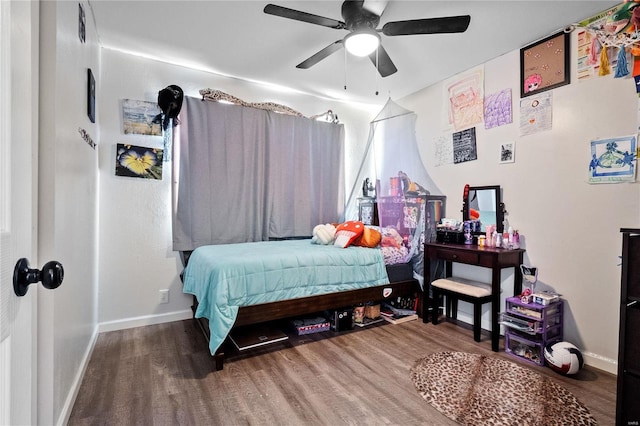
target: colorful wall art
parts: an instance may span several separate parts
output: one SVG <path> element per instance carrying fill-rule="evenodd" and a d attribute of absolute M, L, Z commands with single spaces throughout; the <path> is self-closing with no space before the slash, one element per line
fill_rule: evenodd
<path fill-rule="evenodd" d="M 447 127 L 452 127 L 457 131 L 468 128 L 483 121 L 484 111 L 484 67 L 478 67 L 466 73 L 452 78 L 444 82 L 445 95 L 448 107 L 448 118 Z"/>
<path fill-rule="evenodd" d="M 152 148 L 123 144 L 117 144 L 117 149 L 115 169 L 115 175 L 120 176 L 133 177 L 162 180 L 163 160 L 163 150 L 158 148 Z"/>
<path fill-rule="evenodd" d="M 589 169 L 589 183 L 603 183 L 634 182 L 635 178 L 637 159 L 637 139 L 635 135 L 614 138 L 595 140 L 591 142 Z"/>
<path fill-rule="evenodd" d="M 512 123 L 512 94 L 511 89 L 506 89 L 499 92 L 487 95 L 484 100 L 484 115 L 485 129 L 489 129 L 507 124 Z"/>

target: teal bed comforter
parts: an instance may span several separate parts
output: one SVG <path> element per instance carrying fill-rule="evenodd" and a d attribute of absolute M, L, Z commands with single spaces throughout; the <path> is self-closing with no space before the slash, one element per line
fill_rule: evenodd
<path fill-rule="evenodd" d="M 236 319 L 239 307 L 387 284 L 389 281 L 380 249 L 357 247 L 340 248 L 332 245 L 322 245 L 312 244 L 310 239 L 300 240 L 272 241 L 203 246 L 193 250 L 183 276 L 183 292 L 197 296 L 198 303 L 195 318 L 208 318 L 210 330 L 210 350 L 213 355 L 229 333 Z"/>

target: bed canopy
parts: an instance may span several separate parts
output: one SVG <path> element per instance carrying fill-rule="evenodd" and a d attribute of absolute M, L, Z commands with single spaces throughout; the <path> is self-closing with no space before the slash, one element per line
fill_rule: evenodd
<path fill-rule="evenodd" d="M 382 109 L 370 124 L 370 130 L 367 145 L 353 186 L 348 199 L 346 209 L 346 218 L 358 218 L 358 204 L 364 200 L 370 201 L 374 197 L 377 210 L 373 223 L 378 225 L 383 229 L 395 229 L 402 237 L 402 244 L 406 249 L 405 262 L 413 260 L 415 277 L 422 282 L 423 265 L 422 260 L 424 238 L 431 239 L 430 229 L 425 229 L 425 223 L 440 219 L 441 209 L 444 209 L 444 196 L 429 175 L 420 156 L 415 133 L 416 113 L 405 109 L 389 99 Z M 438 203 L 430 203 L 435 198 Z"/>

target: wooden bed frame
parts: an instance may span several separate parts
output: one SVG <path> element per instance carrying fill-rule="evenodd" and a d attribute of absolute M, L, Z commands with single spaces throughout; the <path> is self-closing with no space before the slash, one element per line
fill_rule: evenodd
<path fill-rule="evenodd" d="M 299 298 L 287 300 L 240 307 L 233 328 L 320 312 L 327 310 L 339 309 L 371 301 L 382 301 L 399 296 L 413 295 L 417 294 L 419 299 L 418 315 L 424 319 L 424 309 L 426 305 L 423 301 L 422 291 L 417 280 L 407 277 L 405 273 L 397 271 L 404 265 L 393 265 L 387 267 L 388 273 L 391 283 L 378 286 Z M 195 314 L 198 304 L 197 299 L 194 295 L 192 309 L 194 322 L 203 334 L 208 344 L 210 337 L 209 325 L 207 318 L 196 318 Z M 224 350 L 229 339 L 228 337 L 213 356 L 216 371 L 222 370 L 224 362 Z M 190 252 L 181 252 L 183 264 L 186 266 Z M 384 289 L 392 289 L 391 294 L 386 299 L 383 295 Z"/>

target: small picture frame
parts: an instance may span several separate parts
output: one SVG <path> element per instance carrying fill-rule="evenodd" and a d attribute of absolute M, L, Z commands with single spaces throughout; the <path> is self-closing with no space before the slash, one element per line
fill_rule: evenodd
<path fill-rule="evenodd" d="M 96 85 L 94 77 L 90 68 L 88 69 L 87 78 L 87 113 L 89 118 L 92 123 L 95 123 L 95 85 Z"/>
<path fill-rule="evenodd" d="M 79 39 L 81 43 L 85 43 L 86 39 L 86 18 L 84 8 L 82 4 L 78 3 L 79 12 L 78 19 L 78 33 Z"/>
<path fill-rule="evenodd" d="M 515 162 L 515 141 L 511 141 L 509 142 L 505 142 L 500 144 L 499 162 L 500 164 L 511 163 Z"/>
<path fill-rule="evenodd" d="M 570 33 L 562 31 L 520 49 L 520 82 L 521 98 L 559 87 L 570 83 Z"/>

